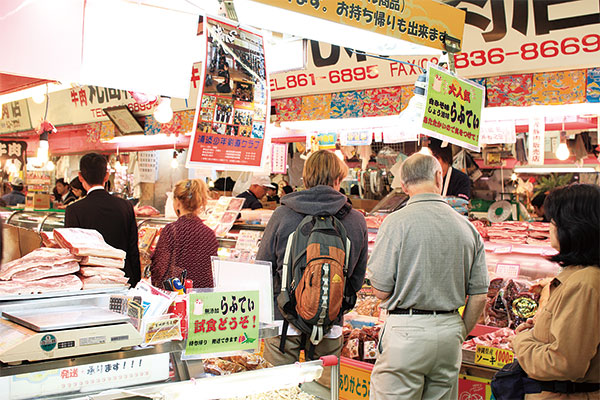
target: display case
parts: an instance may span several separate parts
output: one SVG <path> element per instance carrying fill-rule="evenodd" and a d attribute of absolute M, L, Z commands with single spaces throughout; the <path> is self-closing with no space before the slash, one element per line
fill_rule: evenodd
<path fill-rule="evenodd" d="M 51 232 L 56 228 L 60 228 L 64 227 L 64 211 L 59 210 L 43 211 L 33 211 L 19 210 L 11 213 L 8 217 L 4 219 L 4 223 L 16 226 L 22 228 L 30 229 L 36 232 Z"/>

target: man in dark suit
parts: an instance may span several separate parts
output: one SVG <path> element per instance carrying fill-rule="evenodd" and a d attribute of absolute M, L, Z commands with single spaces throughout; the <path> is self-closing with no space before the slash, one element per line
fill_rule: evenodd
<path fill-rule="evenodd" d="M 107 243 L 111 246 L 126 251 L 125 274 L 128 278 L 131 285 L 135 286 L 141 277 L 138 243 L 138 231 L 133 206 L 128 201 L 111 195 L 103 188 L 109 177 L 106 157 L 96 153 L 89 153 L 82 157 L 80 164 L 79 179 L 88 193 L 86 197 L 68 206 L 65 213 L 65 227 L 94 229 L 101 233 Z"/>

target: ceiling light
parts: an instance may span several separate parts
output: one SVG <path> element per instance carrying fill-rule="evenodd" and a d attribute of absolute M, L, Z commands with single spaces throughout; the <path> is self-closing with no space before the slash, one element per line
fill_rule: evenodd
<path fill-rule="evenodd" d="M 568 159 L 570 155 L 570 153 L 568 147 L 566 143 L 560 143 L 555 153 L 556 157 L 560 160 L 563 161 Z"/>
<path fill-rule="evenodd" d="M 55 164 L 51 161 L 49 161 L 47 162 L 45 167 L 47 171 L 53 171 L 55 168 Z"/>
<path fill-rule="evenodd" d="M 517 180 L 518 178 L 516 173 L 514 171 L 511 176 L 511 181 L 513 181 L 513 182 Z"/>
<path fill-rule="evenodd" d="M 46 93 L 47 85 L 44 86 L 39 88 L 39 89 L 36 93 L 32 95 L 32 101 L 36 104 L 42 104 L 46 99 Z"/>
<path fill-rule="evenodd" d="M 548 165 L 543 167 L 517 167 L 514 169 L 515 173 L 536 174 L 559 173 L 598 173 L 597 169 L 593 167 L 584 167 L 557 165 Z"/>
<path fill-rule="evenodd" d="M 163 124 L 167 123 L 171 121 L 173 117 L 173 111 L 171 107 L 171 98 L 162 96 L 159 104 L 156 108 L 153 113 L 154 117 L 159 123 Z"/>

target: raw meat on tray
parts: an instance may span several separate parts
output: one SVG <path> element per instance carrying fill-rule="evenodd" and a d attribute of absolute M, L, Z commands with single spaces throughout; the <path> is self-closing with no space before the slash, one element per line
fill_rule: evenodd
<path fill-rule="evenodd" d="M 62 228 L 54 230 L 54 239 L 61 247 L 69 249 L 72 254 L 80 256 L 88 256 L 112 258 L 124 260 L 126 256 L 125 251 L 113 247 L 107 244 L 101 234 L 95 230 L 78 228 Z"/>
<path fill-rule="evenodd" d="M 0 280 L 6 280 L 17 279 L 30 281 L 52 276 L 63 275 L 76 272 L 79 268 L 78 262 L 79 258 L 72 255 L 67 249 L 39 248 L 20 258 L 12 261 L 1 266 L 0 271 Z"/>

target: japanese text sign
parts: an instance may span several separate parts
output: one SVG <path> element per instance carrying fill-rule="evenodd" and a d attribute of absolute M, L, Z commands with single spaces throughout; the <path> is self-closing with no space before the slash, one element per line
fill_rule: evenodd
<path fill-rule="evenodd" d="M 26 162 L 26 155 L 27 143 L 24 141 L 14 141 L 2 140 L 0 143 L 0 170 L 5 171 L 7 166 L 11 164 L 15 166 L 15 171 L 20 171 L 24 169 Z"/>
<path fill-rule="evenodd" d="M 513 362 L 514 358 L 514 353 L 509 350 L 477 345 L 476 348 L 475 361 L 474 359 L 475 364 L 493 367 L 496 368 L 501 368 L 507 364 Z"/>
<path fill-rule="evenodd" d="M 542 116 L 535 116 L 529 119 L 529 129 L 528 140 L 529 148 L 528 165 L 544 165 L 545 149 L 545 118 Z"/>
<path fill-rule="evenodd" d="M 275 143 L 272 144 L 271 159 L 271 173 L 276 174 L 287 174 L 287 152 L 288 154 L 287 144 Z"/>
<path fill-rule="evenodd" d="M 190 293 L 188 316 L 189 320 L 188 337 L 186 348 L 186 355 L 211 354 L 247 350 L 257 350 L 259 342 L 258 338 L 259 330 L 259 291 L 233 291 L 229 292 Z"/>
<path fill-rule="evenodd" d="M 9 133 L 28 130 L 32 128 L 28 106 L 26 100 L 21 100 L 8 103 L 0 104 L 0 133 Z"/>
<path fill-rule="evenodd" d="M 357 363 L 354 360 L 343 357 L 342 356 L 340 364 L 339 394 L 339 398 L 345 400 L 353 400 L 368 399 L 370 391 L 370 379 L 373 366 L 371 364 L 367 364 L 366 368 L 364 367 L 365 363 Z"/>
<path fill-rule="evenodd" d="M 428 79 L 425 109 L 422 127 L 429 135 L 437 138 L 477 152 L 480 150 L 479 143 L 480 120 L 484 102 L 485 89 L 477 83 L 460 78 L 433 64 L 428 63 Z"/>
<path fill-rule="evenodd" d="M 465 11 L 430 0 L 299 0 L 254 0 L 262 3 L 349 26 L 434 48 L 444 50 L 444 42 L 447 35 L 462 41 L 465 18 Z"/>
<path fill-rule="evenodd" d="M 203 67 L 202 94 L 197 101 L 194 126 L 194 133 L 188 154 L 187 167 L 226 166 L 230 169 L 245 170 L 256 170 L 260 168 L 263 156 L 263 148 L 269 110 L 269 94 L 265 64 L 264 42 L 262 36 L 254 32 L 217 19 L 207 18 L 204 24 L 207 53 L 206 63 Z"/>

